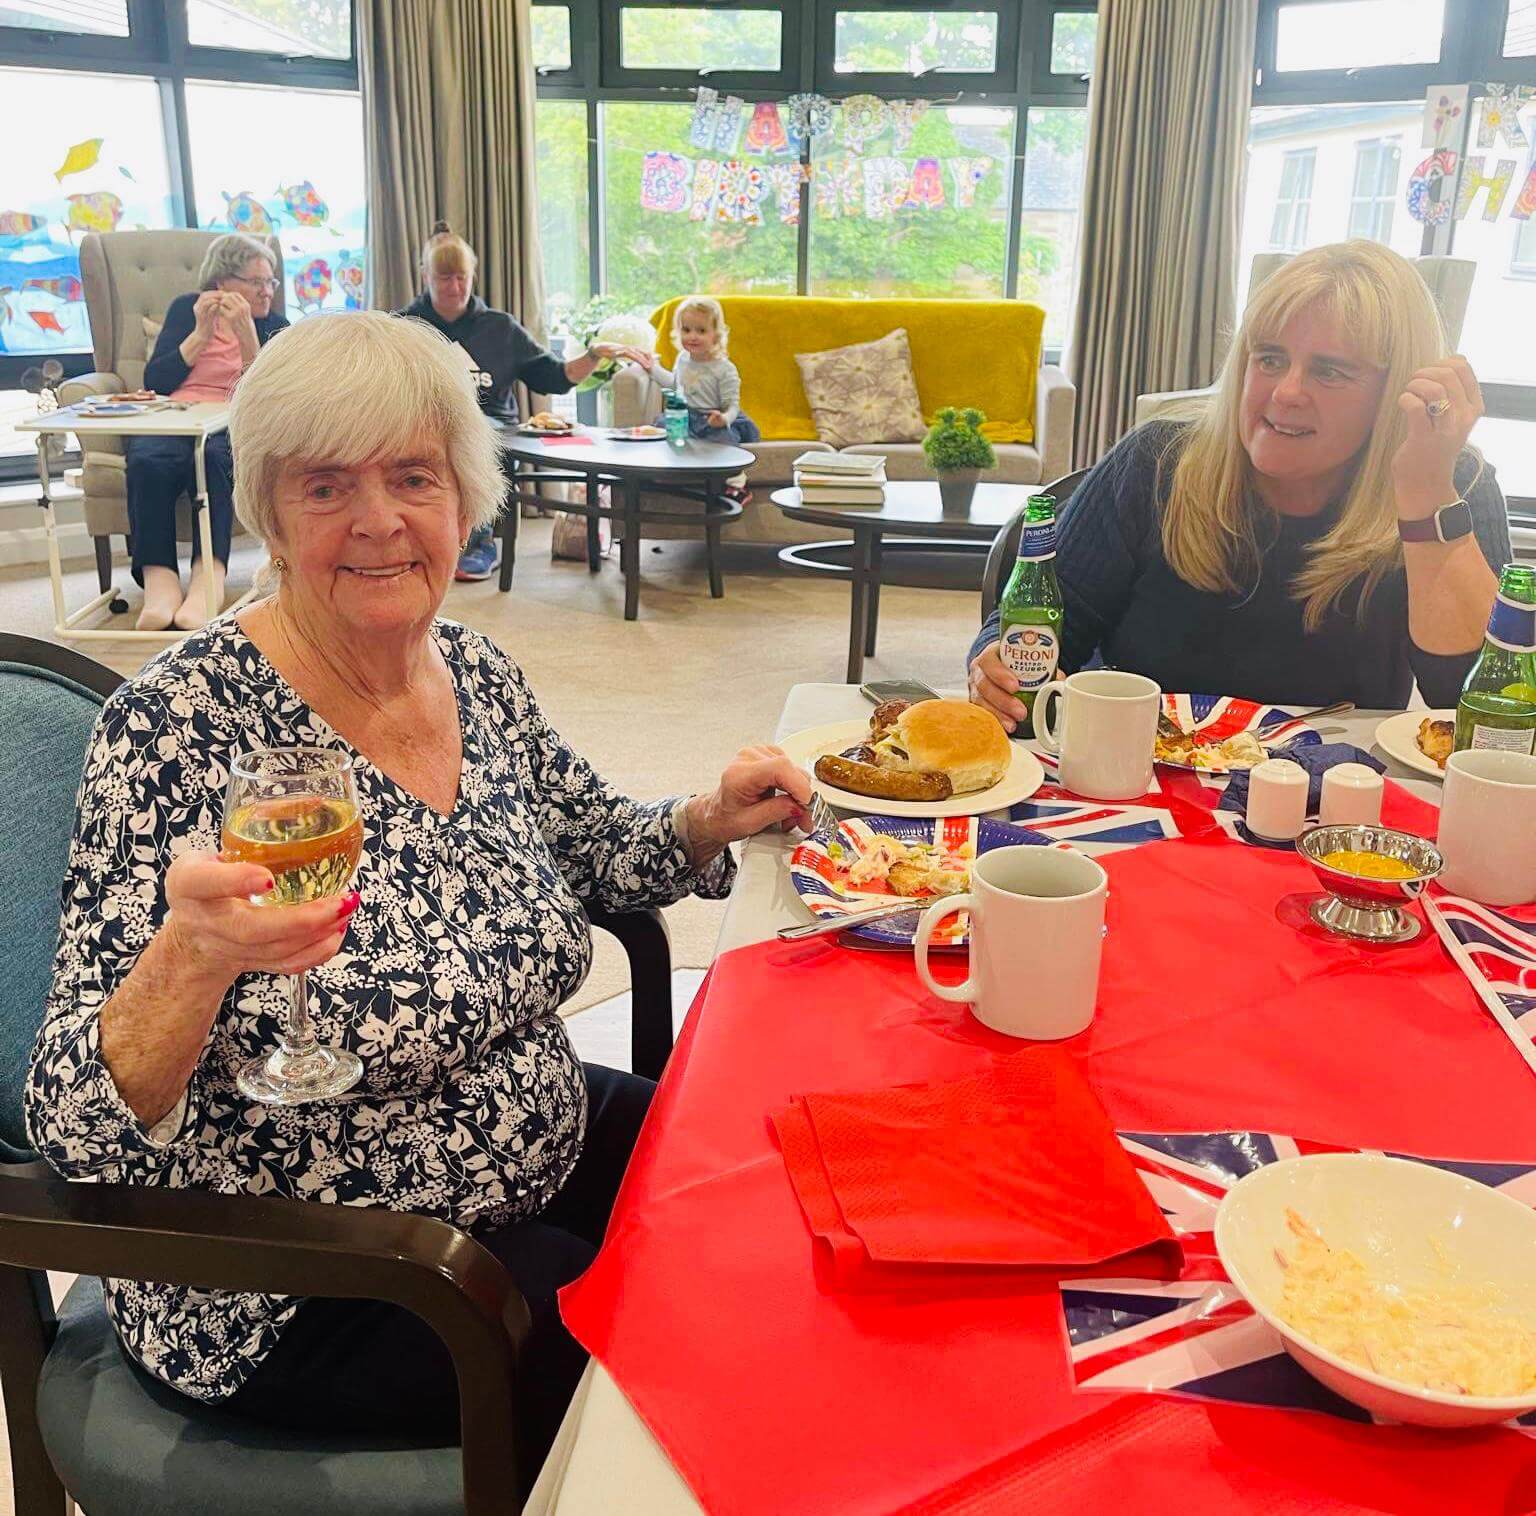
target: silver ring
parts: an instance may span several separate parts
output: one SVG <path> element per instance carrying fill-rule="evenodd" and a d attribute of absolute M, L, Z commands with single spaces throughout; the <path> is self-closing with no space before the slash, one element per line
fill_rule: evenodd
<path fill-rule="evenodd" d="M 1451 403 L 1448 399 L 1440 398 L 1427 403 L 1427 412 L 1431 418 L 1440 416 L 1450 409 Z"/>

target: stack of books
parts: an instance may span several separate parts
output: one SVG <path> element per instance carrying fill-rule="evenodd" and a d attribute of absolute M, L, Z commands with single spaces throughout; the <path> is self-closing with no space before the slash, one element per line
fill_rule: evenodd
<path fill-rule="evenodd" d="M 802 504 L 878 508 L 883 504 L 886 479 L 884 456 L 811 451 L 801 455 L 794 463 L 794 483 L 800 494 Z"/>

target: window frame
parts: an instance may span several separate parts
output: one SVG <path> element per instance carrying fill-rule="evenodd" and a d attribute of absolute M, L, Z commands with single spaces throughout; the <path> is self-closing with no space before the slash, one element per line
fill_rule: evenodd
<path fill-rule="evenodd" d="M 198 227 L 185 94 L 187 82 L 249 83 L 356 93 L 358 88 L 356 3 L 351 6 L 351 53 L 347 60 L 297 57 L 189 44 L 185 0 L 127 0 L 131 35 L 125 38 L 0 26 L 0 66 L 38 71 L 108 73 L 145 78 L 157 84 L 175 227 Z M 0 388 L 20 388 L 21 374 L 52 355 L 63 364 L 68 378 L 92 371 L 94 361 L 91 350 L 43 354 L 0 354 Z M 0 483 L 34 475 L 35 457 L 26 454 L 0 460 Z M 573 53 L 576 42 L 574 8 L 581 0 L 573 0 Z"/>
<path fill-rule="evenodd" d="M 1356 142 L 1356 154 L 1352 172 L 1348 237 L 1362 236 L 1385 243 L 1390 241 L 1392 222 L 1395 218 L 1400 189 L 1403 149 L 1401 141 L 1395 137 L 1377 137 Z M 1367 150 L 1373 155 L 1376 169 L 1374 182 L 1377 188 L 1363 195 L 1356 190 L 1363 158 Z M 1380 193 L 1380 167 L 1385 151 L 1395 155 L 1397 167 L 1390 193 Z M 1353 225 L 1358 207 L 1367 207 L 1373 227 L 1370 232 L 1357 231 Z M 1383 236 L 1378 225 L 1383 207 L 1388 211 L 1388 223 Z"/>
<path fill-rule="evenodd" d="M 801 12 L 795 5 L 771 5 L 759 0 L 679 0 L 679 5 L 719 13 L 771 12 L 780 16 L 780 56 L 778 70 L 652 69 L 624 67 L 622 60 L 622 12 L 627 9 L 669 9 L 661 0 L 599 0 L 597 37 L 601 85 L 606 89 L 619 91 L 691 89 L 704 84 L 723 93 L 773 95 L 794 91 L 801 49 Z"/>
<path fill-rule="evenodd" d="M 960 91 L 1009 93 L 1016 90 L 1021 6 L 1004 4 L 1001 0 L 928 0 L 928 4 L 907 0 L 823 0 L 816 8 L 816 75 L 812 88 L 828 96 L 866 93 L 896 98 L 942 97 Z M 843 72 L 836 71 L 836 24 L 838 13 L 881 12 L 989 12 L 997 18 L 994 68 L 990 71 L 931 71 L 918 76 L 905 73 Z"/>
<path fill-rule="evenodd" d="M 1297 252 L 1304 245 L 1309 227 L 1313 192 L 1315 185 L 1317 151 L 1315 147 L 1288 149 L 1282 153 L 1280 182 L 1270 220 L 1269 248 L 1273 251 Z M 1285 219 L 1286 238 L 1282 241 L 1274 235 L 1282 214 Z M 1294 166 L 1296 172 L 1288 196 L 1286 192 L 1286 172 Z M 1297 234 L 1297 217 L 1298 207 L 1303 216 L 1299 238 Z M 1305 176 L 1305 195 L 1298 194 L 1298 182 Z"/>

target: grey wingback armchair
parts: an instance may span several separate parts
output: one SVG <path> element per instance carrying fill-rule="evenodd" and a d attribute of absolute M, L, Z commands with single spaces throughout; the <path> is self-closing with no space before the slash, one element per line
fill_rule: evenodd
<path fill-rule="evenodd" d="M 145 318 L 159 326 L 172 299 L 194 289 L 205 251 L 221 232 L 178 229 L 86 234 L 80 248 L 81 271 L 93 346 L 94 372 L 64 382 L 59 395 L 65 405 L 93 395 L 139 389 L 153 341 L 145 327 Z M 112 587 L 110 537 L 128 534 L 125 457 L 119 439 L 95 436 L 82 441 L 85 526 L 93 539 L 100 589 Z M 278 285 L 272 310 L 284 312 L 283 260 L 278 237 L 263 238 L 272 253 Z M 184 498 L 178 507 L 178 538 L 192 540 L 191 505 Z"/>

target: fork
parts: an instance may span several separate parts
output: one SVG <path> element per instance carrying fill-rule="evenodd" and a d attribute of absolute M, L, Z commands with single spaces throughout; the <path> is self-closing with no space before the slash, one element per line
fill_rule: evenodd
<path fill-rule="evenodd" d="M 811 810 L 813 825 L 812 836 L 827 835 L 829 839 L 837 837 L 839 824 L 838 819 L 813 783 L 811 791 Z"/>

